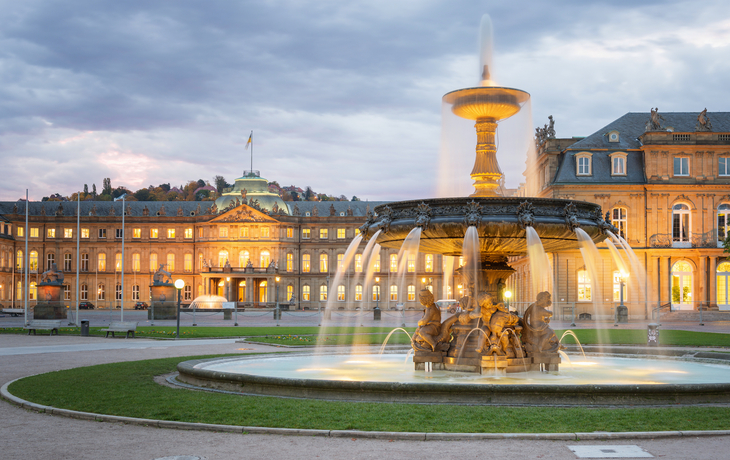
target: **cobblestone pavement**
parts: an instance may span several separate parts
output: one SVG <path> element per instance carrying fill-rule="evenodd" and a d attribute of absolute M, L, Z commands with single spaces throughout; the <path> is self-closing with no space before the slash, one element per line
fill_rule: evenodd
<path fill-rule="evenodd" d="M 669 459 L 711 459 L 728 458 L 728 437 L 716 436 L 665 438 L 652 434 L 640 439 L 562 441 L 506 439 L 475 441 L 407 441 L 384 439 L 325 438 L 315 437 L 218 433 L 152 428 L 129 425 L 78 420 L 27 411 L 0 400 L 0 424 L 2 435 L 0 459 L 32 459 L 41 458 L 64 459 L 153 459 L 178 455 L 198 456 L 207 459 L 262 459 L 361 458 L 368 459 L 405 458 L 434 459 L 455 458 L 572 459 L 577 458 L 567 446 L 584 445 L 599 445 L 603 450 L 619 445 L 637 445 L 654 456 Z M 0 385 L 17 378 L 49 371 L 110 362 L 217 353 L 242 353 L 268 351 L 273 347 L 246 344 L 245 350 L 233 340 L 203 340 L 159 341 L 143 339 L 105 339 L 96 337 L 0 335 Z"/>

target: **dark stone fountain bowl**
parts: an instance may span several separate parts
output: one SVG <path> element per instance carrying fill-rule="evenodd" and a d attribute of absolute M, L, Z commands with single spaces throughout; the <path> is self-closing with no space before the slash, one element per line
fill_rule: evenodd
<path fill-rule="evenodd" d="M 482 259 L 523 254 L 527 252 L 526 226 L 532 226 L 539 236 L 546 252 L 552 252 L 579 248 L 575 228 L 582 228 L 596 244 L 606 238 L 605 230 L 617 230 L 603 219 L 600 206 L 592 203 L 559 199 L 490 197 L 486 198 L 460 197 L 395 202 L 376 207 L 360 230 L 366 240 L 372 237 L 378 230 L 382 230 L 376 242 L 385 248 L 399 248 L 411 230 L 416 227 L 422 227 L 419 252 L 461 256 L 464 236 L 467 228 L 472 225 L 477 228 Z"/>

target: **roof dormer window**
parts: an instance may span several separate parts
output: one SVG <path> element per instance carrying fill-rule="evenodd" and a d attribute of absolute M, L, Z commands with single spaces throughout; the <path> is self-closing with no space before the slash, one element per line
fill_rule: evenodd
<path fill-rule="evenodd" d="M 611 131 L 607 133 L 608 142 L 615 143 L 619 143 L 620 139 L 619 131 L 615 130 Z"/>
<path fill-rule="evenodd" d="M 592 154 L 589 152 L 581 152 L 576 155 L 576 176 L 588 176 L 592 175 Z"/>
<path fill-rule="evenodd" d="M 609 155 L 611 163 L 611 176 L 626 176 L 627 153 L 623 152 L 615 152 Z"/>

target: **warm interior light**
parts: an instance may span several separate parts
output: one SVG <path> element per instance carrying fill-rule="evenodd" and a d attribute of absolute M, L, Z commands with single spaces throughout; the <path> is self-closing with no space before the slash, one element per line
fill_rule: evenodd
<path fill-rule="evenodd" d="M 377 277 L 376 276 L 375 281 L 379 283 L 380 279 L 381 278 Z"/>
<path fill-rule="evenodd" d="M 280 281 L 280 277 L 278 276 L 275 278 L 278 283 Z"/>
<path fill-rule="evenodd" d="M 174 284 L 177 289 L 182 289 L 185 285 L 185 284 L 184 280 L 180 279 L 177 279 Z"/>

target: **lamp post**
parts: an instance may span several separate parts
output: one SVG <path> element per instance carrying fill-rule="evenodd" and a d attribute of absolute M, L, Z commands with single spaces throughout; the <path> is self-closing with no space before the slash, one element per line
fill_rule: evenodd
<path fill-rule="evenodd" d="M 380 278 L 378 277 L 375 278 L 377 288 L 376 293 L 376 309 L 379 309 L 380 289 L 380 285 L 379 284 Z"/>
<path fill-rule="evenodd" d="M 277 321 L 276 325 L 278 326 L 281 324 L 279 324 L 281 317 L 281 312 L 279 306 L 278 297 L 279 299 L 279 285 L 280 277 L 276 275 L 275 280 L 275 313 Z"/>
<path fill-rule="evenodd" d="M 620 270 L 619 277 L 619 304 L 616 309 L 615 320 L 614 326 L 618 326 L 618 323 L 626 323 L 628 320 L 628 310 L 624 303 L 624 293 L 625 279 L 629 274 L 625 272 Z"/>
<path fill-rule="evenodd" d="M 186 283 L 181 279 L 177 279 L 174 284 L 174 285 L 177 290 L 177 320 L 176 339 L 179 339 L 180 325 L 180 320 L 181 298 L 181 292 Z"/>

